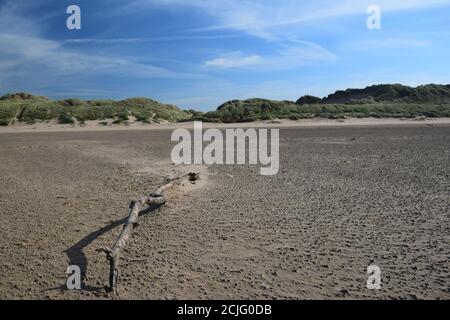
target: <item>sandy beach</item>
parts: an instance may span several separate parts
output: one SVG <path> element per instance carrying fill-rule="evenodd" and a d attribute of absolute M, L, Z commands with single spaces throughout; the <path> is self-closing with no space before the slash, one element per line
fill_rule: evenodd
<path fill-rule="evenodd" d="M 425 120 L 369 120 L 328 120 L 292 121 L 250 124 L 257 127 L 280 127 L 280 173 L 270 177 L 258 175 L 259 166 L 173 166 L 170 157 L 171 148 L 170 135 L 174 127 L 191 127 L 193 123 L 107 128 L 92 124 L 85 127 L 66 128 L 56 125 L 0 128 L 0 215 L 1 223 L 0 299 L 331 299 L 450 299 L 450 203 L 449 192 L 450 119 Z M 111 246 L 119 234 L 131 200 L 152 191 L 167 179 L 192 171 L 200 172 L 202 180 L 173 190 L 166 206 L 141 218 L 139 225 L 125 249 L 117 296 L 105 291 L 108 281 L 108 264 L 100 248 Z M 85 273 L 83 291 L 69 291 L 65 287 L 67 265 L 78 264 Z M 379 265 L 382 271 L 382 289 L 374 291 L 366 289 L 366 268 L 371 264 Z M 248 124 L 218 126 L 244 127 Z"/>
<path fill-rule="evenodd" d="M 360 119 L 352 118 L 337 120 L 318 118 L 313 119 L 295 120 L 282 119 L 267 121 L 258 121 L 247 123 L 203 123 L 203 128 L 258 128 L 265 127 L 269 128 L 310 127 L 339 127 L 358 126 L 411 125 L 424 124 L 439 125 L 450 124 L 450 118 L 430 118 L 402 119 L 388 118 L 384 119 L 370 118 L 364 118 Z M 131 121 L 127 124 L 116 125 L 110 124 L 106 126 L 100 125 L 98 121 L 86 121 L 86 124 L 82 126 L 78 125 L 63 124 L 59 124 L 54 120 L 47 122 L 40 122 L 33 125 L 23 124 L 17 124 L 13 126 L 0 127 L 0 133 L 50 132 L 74 132 L 97 131 L 119 131 L 142 130 L 173 130 L 179 128 L 193 128 L 193 122 L 146 124 L 141 122 Z"/>

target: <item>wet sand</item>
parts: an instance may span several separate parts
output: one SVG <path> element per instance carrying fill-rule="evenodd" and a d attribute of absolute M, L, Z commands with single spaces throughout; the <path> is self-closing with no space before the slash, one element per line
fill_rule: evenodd
<path fill-rule="evenodd" d="M 171 164 L 171 130 L 139 130 L 13 133 L 0 134 L 0 253 L 0 298 L 63 299 L 287 299 L 450 299 L 450 168 L 450 124 L 417 124 L 413 125 L 293 127 L 283 127 L 280 133 L 280 173 L 271 177 L 259 176 L 259 166 L 178 167 Z M 108 264 L 103 253 L 95 250 L 112 245 L 119 233 L 131 199 L 152 191 L 168 177 L 191 171 L 201 171 L 205 179 L 201 184 L 175 190 L 166 206 L 142 217 L 126 249 L 121 264 L 118 293 L 115 297 L 104 290 L 108 280 Z M 86 273 L 82 291 L 65 291 L 66 269 L 69 264 L 79 264 Z M 366 268 L 371 264 L 379 265 L 382 271 L 382 288 L 378 291 L 368 290 Z"/>

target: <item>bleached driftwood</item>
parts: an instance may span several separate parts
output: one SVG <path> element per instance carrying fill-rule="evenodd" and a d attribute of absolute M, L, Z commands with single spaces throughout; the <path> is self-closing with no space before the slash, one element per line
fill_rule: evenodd
<path fill-rule="evenodd" d="M 119 273 L 118 269 L 120 254 L 126 243 L 131 235 L 133 229 L 137 226 L 137 222 L 139 215 L 145 208 L 145 206 L 162 205 L 166 203 L 165 192 L 170 189 L 186 180 L 195 181 L 199 179 L 199 175 L 195 173 L 190 173 L 187 175 L 171 180 L 167 183 L 148 196 L 144 196 L 130 203 L 130 212 L 128 218 L 123 227 L 121 234 L 111 249 L 102 249 L 107 255 L 110 265 L 109 284 L 112 291 L 117 285 Z"/>

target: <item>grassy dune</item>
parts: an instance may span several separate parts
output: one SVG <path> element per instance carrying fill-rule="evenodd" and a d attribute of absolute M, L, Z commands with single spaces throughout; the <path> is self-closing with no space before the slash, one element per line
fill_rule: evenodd
<path fill-rule="evenodd" d="M 168 105 L 146 98 L 134 98 L 120 101 L 106 100 L 88 100 L 70 99 L 54 101 L 44 97 L 35 96 L 23 93 L 6 95 L 0 98 L 0 125 L 9 125 L 18 122 L 22 122 L 32 124 L 38 122 L 42 122 L 57 119 L 59 123 L 68 124 L 82 124 L 86 121 L 91 120 L 97 120 L 100 122 L 107 120 L 113 120 L 114 124 L 126 123 L 132 115 L 139 121 L 146 123 L 158 123 L 162 121 L 175 122 L 182 120 L 189 119 L 191 114 L 172 105 Z"/>
<path fill-rule="evenodd" d="M 406 103 L 381 102 L 363 103 L 331 104 L 322 104 L 300 105 L 286 101 L 275 101 L 259 99 L 251 99 L 243 101 L 232 101 L 225 104 L 216 111 L 207 113 L 196 117 L 196 119 L 210 122 L 250 122 L 259 120 L 286 119 L 296 120 L 301 119 L 308 119 L 318 117 L 333 119 L 356 118 L 366 118 L 370 117 L 379 118 L 406 118 L 427 117 L 431 118 L 442 117 L 450 117 L 450 103 L 446 104 L 428 104 Z"/>
<path fill-rule="evenodd" d="M 296 120 L 319 117 L 333 119 L 356 118 L 410 118 L 425 117 L 429 118 L 450 117 L 450 85 L 427 85 L 414 88 L 401 85 L 375 85 L 364 89 L 348 89 L 344 91 L 338 91 L 324 98 L 320 98 L 307 95 L 302 97 L 295 102 L 291 101 L 276 101 L 257 98 L 245 100 L 234 100 L 224 103 L 214 111 L 205 113 L 193 110 L 183 110 L 173 105 L 164 104 L 148 98 L 133 98 L 119 101 L 109 100 L 90 100 L 68 99 L 55 101 L 45 97 L 36 96 L 24 93 L 8 94 L 0 98 L 0 125 L 5 126 L 20 122 L 30 124 L 57 119 L 60 124 L 78 124 L 82 125 L 89 120 L 97 120 L 101 124 L 126 124 L 132 116 L 138 121 L 145 123 L 176 122 L 194 120 L 201 120 L 207 122 L 223 122 L 227 123 L 242 122 L 250 122 L 259 120 L 286 119 Z"/>
<path fill-rule="evenodd" d="M 338 91 L 322 99 L 308 95 L 302 97 L 295 102 L 291 101 L 275 101 L 263 99 L 235 100 L 224 103 L 216 111 L 207 113 L 197 117 L 205 121 L 243 122 L 281 118 L 286 118 L 295 120 L 319 117 L 334 119 L 342 119 L 347 117 L 360 118 L 374 117 L 379 118 L 405 118 L 428 117 L 450 117 L 450 85 L 427 85 L 414 88 L 397 84 L 391 85 L 376 85 L 361 89 L 348 89 L 344 91 Z"/>

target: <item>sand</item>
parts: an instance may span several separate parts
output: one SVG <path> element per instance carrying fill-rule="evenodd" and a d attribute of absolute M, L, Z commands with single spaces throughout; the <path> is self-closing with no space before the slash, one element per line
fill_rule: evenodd
<path fill-rule="evenodd" d="M 415 122 L 404 125 L 394 123 L 346 124 L 298 126 L 281 125 L 280 174 L 270 177 L 259 176 L 259 166 L 173 166 L 170 160 L 170 128 L 157 127 L 160 130 L 80 130 L 57 132 L 13 132 L 0 134 L 0 253 L 0 299 L 11 299 L 344 299 L 450 299 L 450 214 L 449 182 L 450 124 Z M 165 207 L 142 217 L 125 251 L 117 296 L 104 291 L 108 281 L 108 263 L 99 248 L 111 245 L 118 235 L 130 201 L 140 195 L 152 191 L 166 179 L 189 171 L 200 171 L 203 178 L 198 184 L 185 186 L 174 191 Z M 85 272 L 83 291 L 65 290 L 66 269 L 69 264 L 79 264 Z M 375 263 L 382 269 L 382 289 L 375 292 L 366 288 L 366 267 Z"/>
<path fill-rule="evenodd" d="M 413 119 L 391 118 L 382 119 L 372 118 L 364 118 L 360 119 L 352 118 L 338 120 L 319 118 L 310 119 L 294 120 L 282 119 L 266 121 L 257 121 L 249 123 L 237 123 L 231 124 L 219 123 L 203 123 L 203 128 L 258 128 L 262 127 L 273 128 L 304 127 L 330 127 L 366 126 L 401 125 L 409 125 L 426 124 L 437 125 L 450 124 L 450 118 L 419 118 Z M 106 126 L 99 124 L 99 121 L 86 121 L 84 126 L 65 124 L 59 124 L 54 120 L 47 122 L 40 122 L 33 125 L 23 124 L 17 124 L 12 126 L 0 127 L 0 133 L 50 132 L 75 132 L 98 131 L 121 131 L 144 130 L 171 130 L 179 128 L 193 128 L 193 122 L 149 124 L 145 124 L 140 122 L 131 121 L 127 124 L 114 125 L 110 123 Z"/>

